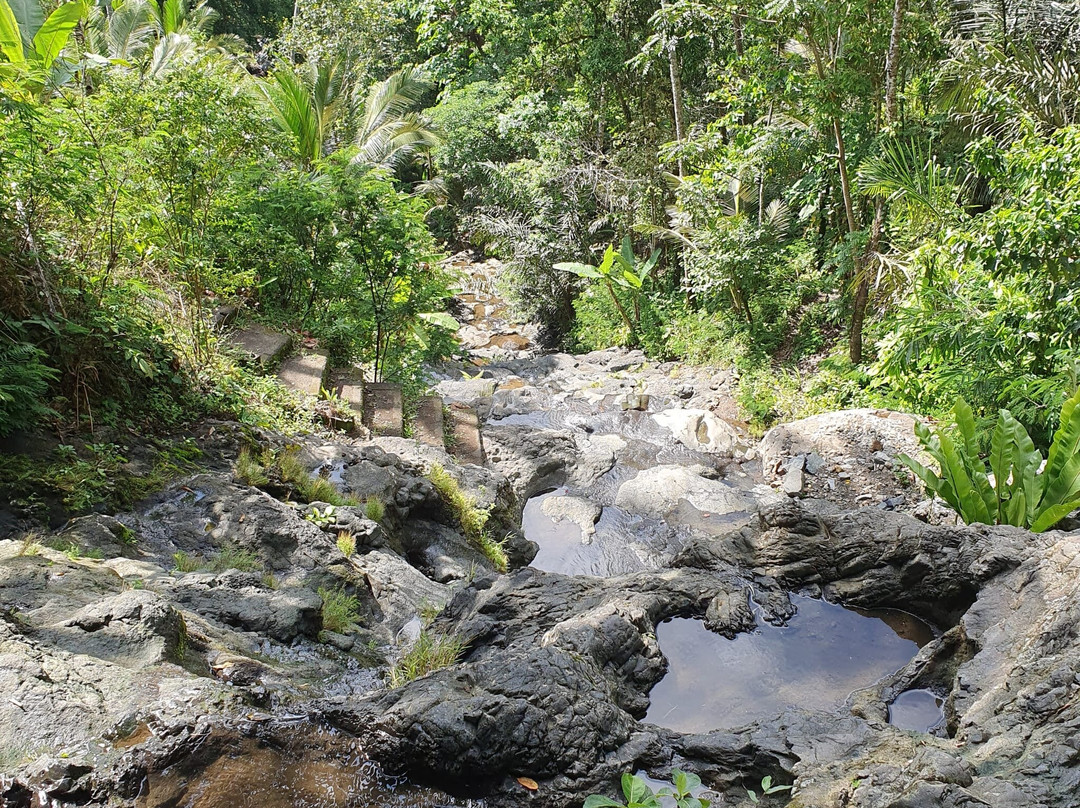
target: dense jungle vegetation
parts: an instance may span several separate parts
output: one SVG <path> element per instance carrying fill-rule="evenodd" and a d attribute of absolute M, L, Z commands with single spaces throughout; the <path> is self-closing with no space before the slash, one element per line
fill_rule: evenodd
<path fill-rule="evenodd" d="M 419 363 L 454 351 L 449 332 L 433 324 L 456 280 L 438 262 L 447 253 L 470 247 L 506 260 L 505 290 L 523 314 L 541 321 L 550 344 L 582 351 L 622 343 L 665 359 L 736 366 L 746 419 L 762 428 L 778 418 L 860 404 L 942 413 L 961 393 L 983 419 L 1006 406 L 1043 446 L 1078 379 L 1080 198 L 1080 4 L 1071 0 L 609 0 L 299 0 L 295 6 L 269 0 L 85 0 L 41 7 L 36 0 L 0 0 L 0 433 L 44 423 L 67 431 L 104 424 L 173 426 L 202 413 L 227 413 L 249 422 L 296 426 L 307 418 L 301 405 L 219 345 L 208 315 L 220 302 L 240 303 L 243 316 L 317 338 L 337 362 L 375 362 L 382 377 L 418 384 Z"/>

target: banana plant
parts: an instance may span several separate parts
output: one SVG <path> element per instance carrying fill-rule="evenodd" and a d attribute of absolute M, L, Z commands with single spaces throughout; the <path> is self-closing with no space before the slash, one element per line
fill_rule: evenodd
<path fill-rule="evenodd" d="M 0 0 L 0 80 L 14 85 L 15 89 L 33 97 L 40 97 L 50 82 L 51 75 L 61 53 L 67 45 L 75 28 L 88 11 L 86 0 L 76 0 L 62 4 L 45 18 L 37 0 L 14 0 L 14 5 L 8 0 Z"/>
<path fill-rule="evenodd" d="M 608 246 L 599 265 L 593 265 L 576 262 L 564 262 L 555 264 L 554 269 L 571 273 L 588 279 L 600 281 L 612 300 L 621 318 L 629 331 L 631 341 L 636 342 L 638 326 L 640 319 L 640 295 L 646 281 L 659 262 L 660 250 L 654 249 L 647 260 L 639 260 L 633 251 L 630 237 L 625 235 L 617 252 L 612 244 Z M 616 286 L 629 290 L 633 301 L 633 318 L 615 291 Z"/>
<path fill-rule="evenodd" d="M 1080 507 L 1080 392 L 1079 388 L 1062 406 L 1060 421 L 1045 462 L 1026 430 L 1007 410 L 1001 410 L 992 434 L 988 462 L 979 455 L 975 420 L 970 406 L 961 398 L 953 405 L 954 430 L 939 428 L 932 431 L 924 424 L 916 424 L 915 432 L 923 448 L 938 462 L 938 472 L 933 471 L 905 454 L 897 456 L 924 484 L 929 494 L 939 496 L 956 511 L 966 523 L 1007 524 L 1043 533 Z"/>

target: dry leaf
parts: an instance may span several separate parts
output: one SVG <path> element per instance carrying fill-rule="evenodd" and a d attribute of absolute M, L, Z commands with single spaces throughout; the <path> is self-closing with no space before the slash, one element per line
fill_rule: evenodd
<path fill-rule="evenodd" d="M 516 779 L 519 784 L 530 791 L 537 791 L 539 787 L 536 781 L 527 777 L 517 777 Z"/>

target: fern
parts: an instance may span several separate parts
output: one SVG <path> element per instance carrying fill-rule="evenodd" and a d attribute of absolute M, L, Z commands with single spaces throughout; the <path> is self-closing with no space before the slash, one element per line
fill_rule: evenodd
<path fill-rule="evenodd" d="M 984 460 L 978 452 L 975 420 L 966 400 L 958 399 L 953 409 L 953 428 L 932 430 L 916 423 L 915 432 L 924 449 L 938 462 L 937 473 L 907 455 L 898 457 L 924 484 L 929 494 L 941 497 L 967 523 L 1008 524 L 1038 532 L 1048 530 L 1080 506 L 1080 392 L 1079 388 L 1063 405 L 1058 428 L 1043 467 L 1043 458 L 1025 428 L 1006 410 L 1001 410 L 991 436 L 989 457 Z"/>
<path fill-rule="evenodd" d="M 31 426 L 39 419 L 52 413 L 51 409 L 43 403 L 51 382 L 57 378 L 57 371 L 45 364 L 46 354 L 33 344 L 10 337 L 0 329 L 0 436 L 8 434 L 14 430 Z"/>

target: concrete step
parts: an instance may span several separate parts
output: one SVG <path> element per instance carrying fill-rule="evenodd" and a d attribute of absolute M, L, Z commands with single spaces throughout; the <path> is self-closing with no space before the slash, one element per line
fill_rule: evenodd
<path fill-rule="evenodd" d="M 318 398 L 327 384 L 329 367 L 327 355 L 319 353 L 293 355 L 282 362 L 278 372 L 279 380 L 288 388 L 307 395 Z"/>
<path fill-rule="evenodd" d="M 271 364 L 286 354 L 291 347 L 292 341 L 291 336 L 275 332 L 263 326 L 255 324 L 234 332 L 229 339 L 231 343 L 254 358 L 257 363 L 265 365 Z"/>
<path fill-rule="evenodd" d="M 400 385 L 387 383 L 367 383 L 363 389 L 363 422 L 374 436 L 400 437 L 403 435 L 402 391 Z"/>
<path fill-rule="evenodd" d="M 416 440 L 429 446 L 443 447 L 444 439 L 443 400 L 438 396 L 424 396 L 419 401 L 414 430 L 414 436 Z"/>
<path fill-rule="evenodd" d="M 485 456 L 477 412 L 474 408 L 455 402 L 450 405 L 451 430 L 453 437 L 453 444 L 449 449 L 450 453 L 459 463 L 483 466 L 485 462 Z"/>

